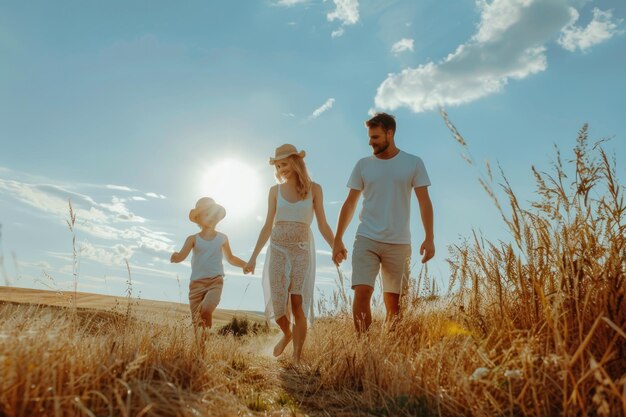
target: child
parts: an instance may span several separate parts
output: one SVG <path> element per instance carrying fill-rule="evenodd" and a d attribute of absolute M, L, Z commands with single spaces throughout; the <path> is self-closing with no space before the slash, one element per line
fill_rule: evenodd
<path fill-rule="evenodd" d="M 226 255 L 226 260 L 232 265 L 243 268 L 246 264 L 243 260 L 233 255 L 226 235 L 217 231 L 215 227 L 226 215 L 225 209 L 210 198 L 204 197 L 197 201 L 195 208 L 190 211 L 189 219 L 201 228 L 200 232 L 187 238 L 181 251 L 173 253 L 170 260 L 173 264 L 184 261 L 193 248 L 191 264 L 192 269 L 189 287 L 189 302 L 194 326 L 199 326 L 211 328 L 212 324 L 212 314 L 219 302 L 222 293 L 224 272 L 222 261 L 222 255 Z"/>

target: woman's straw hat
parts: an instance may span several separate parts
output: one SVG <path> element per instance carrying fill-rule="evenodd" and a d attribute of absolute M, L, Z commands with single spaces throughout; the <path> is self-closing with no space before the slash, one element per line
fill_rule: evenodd
<path fill-rule="evenodd" d="M 209 212 L 210 217 L 215 220 L 216 223 L 220 221 L 224 218 L 226 214 L 226 210 L 222 206 L 218 204 L 211 198 L 207 197 L 203 197 L 198 200 L 194 209 L 191 210 L 189 214 L 189 218 L 193 223 L 198 223 L 197 218 L 201 213 L 205 212 Z"/>
<path fill-rule="evenodd" d="M 298 151 L 294 145 L 288 144 L 284 144 L 276 148 L 274 158 L 270 157 L 269 161 L 270 165 L 274 165 L 277 161 L 288 157 L 292 155 L 297 155 L 303 158 L 306 154 L 304 150 Z"/>

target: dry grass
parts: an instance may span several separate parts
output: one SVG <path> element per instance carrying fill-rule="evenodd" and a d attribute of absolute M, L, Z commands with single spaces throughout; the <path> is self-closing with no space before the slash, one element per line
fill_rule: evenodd
<path fill-rule="evenodd" d="M 133 317 L 158 324 L 166 322 L 179 321 L 183 322 L 189 318 L 189 305 L 180 303 L 113 296 L 81 292 L 63 292 L 59 290 L 54 291 L 37 289 L 0 286 L 0 301 L 62 307 L 75 307 L 85 310 L 109 311 L 119 313 L 126 313 L 130 301 Z M 251 312 L 245 312 L 234 310 L 218 309 L 214 312 L 213 321 L 218 326 L 222 326 L 232 321 L 234 317 L 244 316 L 249 320 L 255 323 L 264 323 L 265 319 L 262 314 Z"/>
<path fill-rule="evenodd" d="M 216 333 L 195 336 L 186 317 L 184 322 L 172 322 L 162 325 L 131 319 L 117 313 L 56 307 L 46 307 L 21 304 L 5 303 L 0 306 L 0 376 L 0 415 L 7 416 L 217 416 L 245 415 L 252 414 L 255 391 L 270 392 L 264 385 L 265 378 L 258 370 L 267 368 L 268 357 L 254 353 L 266 344 L 268 336 L 244 337 L 220 336 Z"/>
<path fill-rule="evenodd" d="M 425 291 L 431 297 L 417 296 L 429 279 L 420 275 L 408 300 L 404 317 L 390 333 L 379 327 L 360 339 L 351 330 L 351 318 L 346 315 L 325 321 L 310 338 L 305 360 L 319 373 L 320 387 L 333 387 L 340 395 L 328 397 L 330 405 L 339 403 L 365 413 L 378 415 L 571 416 L 626 416 L 626 237 L 624 189 L 617 181 L 615 159 L 606 154 L 599 142 L 590 146 L 585 125 L 579 133 L 571 160 L 564 163 L 558 150 L 551 174 L 532 169 L 537 186 L 536 199 L 524 209 L 503 172 L 501 187 L 507 203 L 502 204 L 495 189 L 490 165 L 479 181 L 498 209 L 512 236 L 511 242 L 492 242 L 476 234 L 464 244 L 452 247 L 449 261 L 453 273 L 450 284 L 452 291 L 443 299 L 432 296 L 432 286 Z M 466 162 L 475 165 L 466 141 L 442 112 L 445 120 L 463 150 Z M 318 405 L 323 405 L 326 397 L 315 398 Z"/>
<path fill-rule="evenodd" d="M 558 150 L 551 174 L 532 168 L 538 196 L 525 209 L 502 174 L 502 193 L 494 189 L 490 165 L 479 181 L 498 209 L 511 234 L 511 242 L 492 242 L 476 234 L 464 244 L 452 247 L 449 261 L 452 272 L 449 295 L 440 298 L 426 273 L 419 274 L 406 301 L 404 316 L 390 331 L 383 328 L 378 317 L 368 335 L 356 336 L 349 313 L 349 294 L 339 291 L 331 301 L 334 306 L 319 306 L 321 311 L 339 311 L 336 315 L 318 320 L 308 336 L 302 367 L 269 357 L 276 333 L 237 336 L 217 331 L 205 339 L 194 337 L 187 319 L 171 318 L 162 324 L 141 322 L 130 309 L 125 314 L 88 312 L 68 307 L 56 309 L 7 304 L 0 308 L 0 416 L 191 416 L 228 415 L 427 416 L 626 416 L 626 238 L 624 188 L 617 183 L 615 163 L 598 144 L 590 146 L 584 126 L 578 137 L 571 160 L 564 163 Z M 465 160 L 475 167 L 467 142 L 442 113 L 463 151 Z"/>

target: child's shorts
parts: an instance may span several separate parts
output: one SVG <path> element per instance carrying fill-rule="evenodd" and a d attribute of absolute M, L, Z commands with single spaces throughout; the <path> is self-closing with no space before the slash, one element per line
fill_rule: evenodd
<path fill-rule="evenodd" d="M 202 278 L 191 280 L 189 286 L 189 302 L 192 318 L 196 319 L 200 312 L 200 308 L 214 310 L 220 302 L 223 285 L 223 277 L 221 276 L 214 277 Z"/>

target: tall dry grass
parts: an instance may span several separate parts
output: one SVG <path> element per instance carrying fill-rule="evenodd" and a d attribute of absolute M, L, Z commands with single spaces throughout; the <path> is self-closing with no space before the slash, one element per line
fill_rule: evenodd
<path fill-rule="evenodd" d="M 236 395 L 242 373 L 234 370 L 242 360 L 244 343 L 231 337 L 210 337 L 203 341 L 195 338 L 187 323 L 170 323 L 158 325 L 128 320 L 121 314 L 78 310 L 78 315 L 71 314 L 71 309 L 4 304 L 0 309 L 0 415 L 9 416 L 231 416 L 246 410 L 246 406 Z"/>
<path fill-rule="evenodd" d="M 380 415 L 567 416 L 626 416 L 626 237 L 624 189 L 617 181 L 615 160 L 603 150 L 602 143 L 590 144 L 586 124 L 579 133 L 570 159 L 564 161 L 558 149 L 551 173 L 532 168 L 532 173 L 537 187 L 535 200 L 526 205 L 519 201 L 503 172 L 501 186 L 507 204 L 500 202 L 489 164 L 479 181 L 498 209 L 511 235 L 511 242 L 493 242 L 476 233 L 466 243 L 452 247 L 449 261 L 452 272 L 450 287 L 455 289 L 446 297 L 421 297 L 415 287 L 409 298 L 403 318 L 391 332 L 377 326 L 364 337 L 358 338 L 351 329 L 349 315 L 330 321 L 313 333 L 306 359 L 320 373 L 322 385 L 351 393 L 349 404 L 364 412 Z M 442 111 L 445 122 L 462 148 L 467 162 L 475 165 L 466 141 Z"/>

